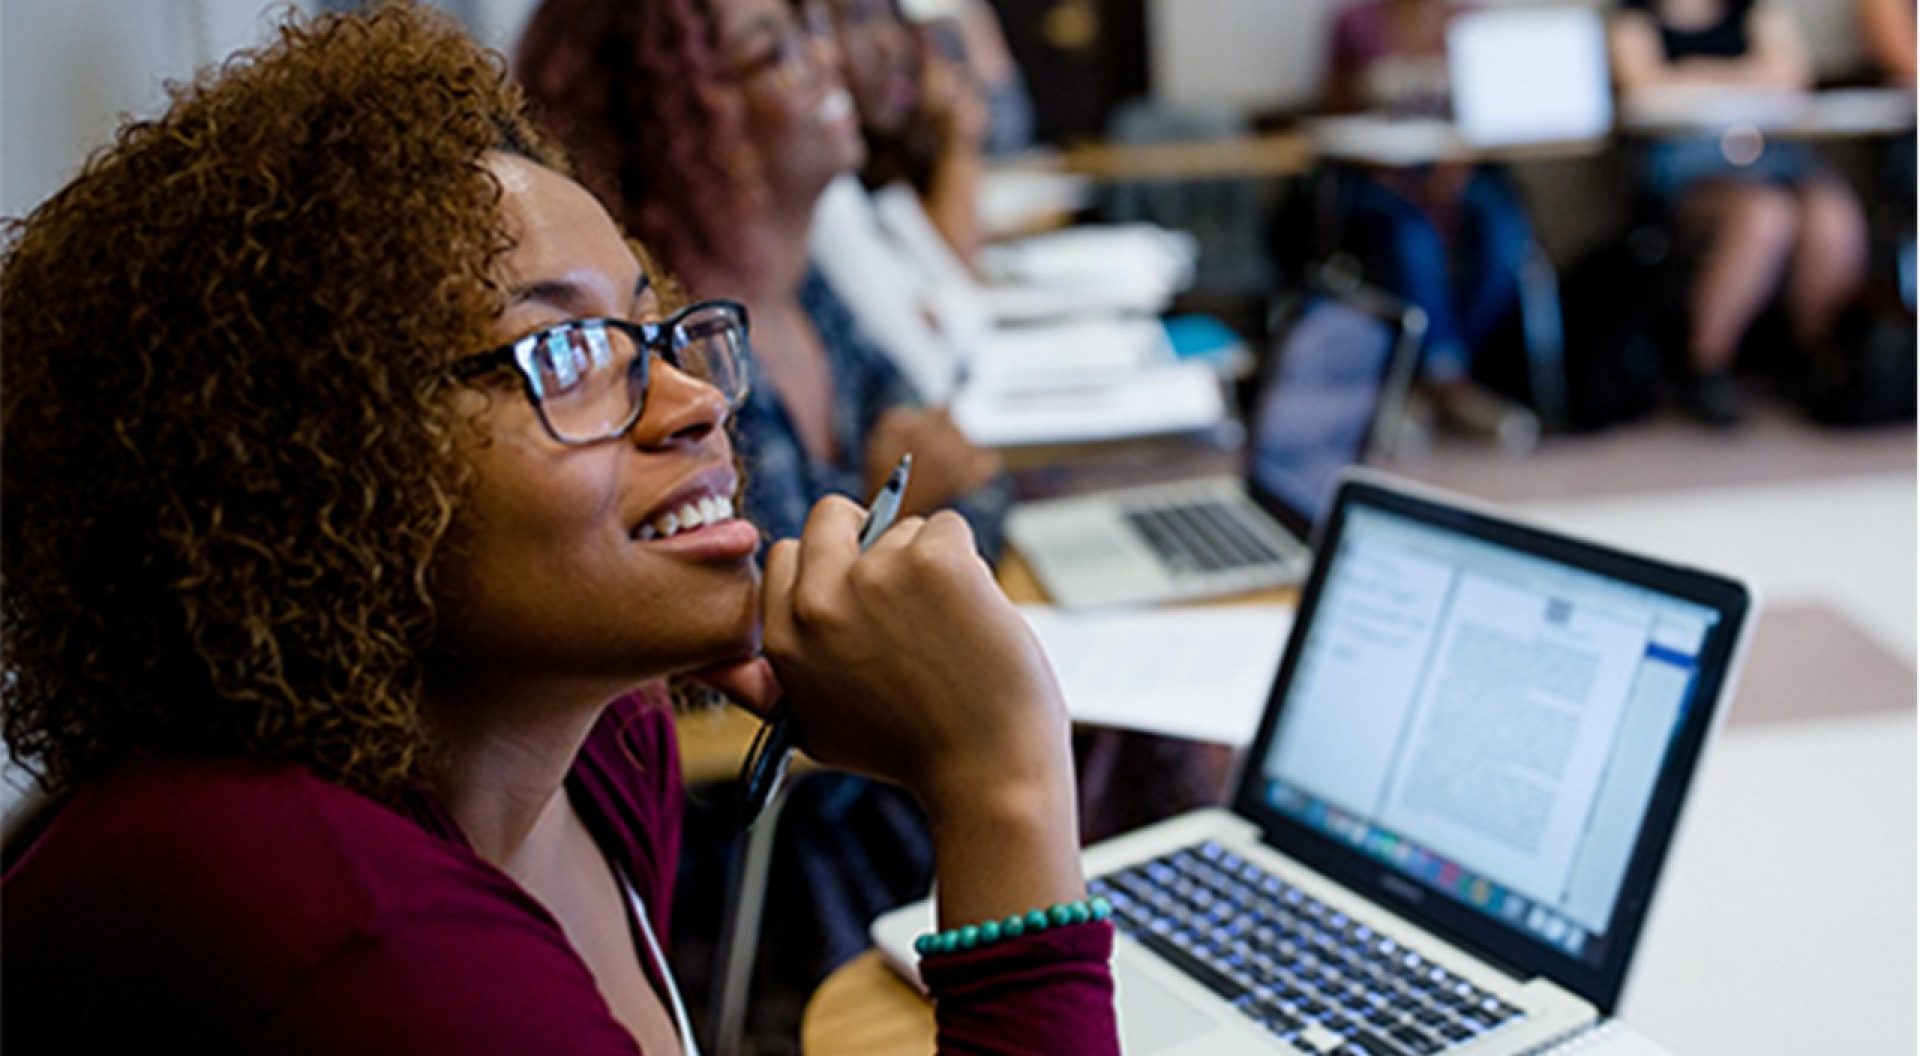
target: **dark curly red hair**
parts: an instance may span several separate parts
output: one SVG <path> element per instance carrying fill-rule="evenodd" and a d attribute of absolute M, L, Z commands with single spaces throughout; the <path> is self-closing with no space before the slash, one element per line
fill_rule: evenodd
<path fill-rule="evenodd" d="M 0 274 L 0 583 L 0 638 L 5 648 L 0 715 L 12 752 L 57 792 L 143 752 L 237 753 L 296 762 L 349 787 L 386 797 L 418 784 L 433 758 L 419 711 L 423 656 L 436 620 L 429 579 L 467 480 L 444 364 L 484 344 L 502 298 L 488 278 L 508 244 L 486 155 L 504 149 L 556 167 L 560 160 L 529 123 L 500 57 L 479 48 L 443 15 L 395 4 L 369 14 L 287 23 L 273 42 L 175 89 L 163 116 L 126 125 L 69 185 L 8 230 Z"/>
<path fill-rule="evenodd" d="M 605 204 L 617 220 L 678 274 L 741 274 L 752 267 L 739 233 L 764 194 L 741 103 L 717 50 L 706 11 L 692 0 L 545 0 L 531 18 L 515 56 L 515 67 L 537 119 L 570 153 L 582 182 Z"/>

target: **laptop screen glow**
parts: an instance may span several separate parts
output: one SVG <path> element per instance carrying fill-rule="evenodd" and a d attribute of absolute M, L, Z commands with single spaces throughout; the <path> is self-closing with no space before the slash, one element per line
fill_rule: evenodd
<path fill-rule="evenodd" d="M 1274 368 L 1255 406 L 1250 452 L 1252 484 L 1272 495 L 1311 522 L 1318 521 L 1332 495 L 1337 474 L 1360 459 L 1374 421 L 1388 363 L 1394 353 L 1399 331 L 1379 318 L 1333 299 L 1321 297 L 1310 302 L 1288 333 Z"/>
<path fill-rule="evenodd" d="M 1463 138 L 1472 146 L 1487 147 L 1595 139 L 1608 135 L 1612 122 L 1612 101 L 1605 30 L 1601 13 L 1587 6 L 1549 6 L 1515 10 L 1508 9 L 1467 12 L 1452 19 L 1448 31 L 1448 61 L 1454 120 Z"/>
<path fill-rule="evenodd" d="M 1579 960 L 1598 965 L 1607 952 L 1609 923 L 1662 765 L 1696 693 L 1700 655 L 1719 614 L 1700 605 L 1376 509 L 1354 507 L 1328 567 L 1318 614 L 1308 629 L 1269 753 L 1261 762 L 1264 798 L 1273 808 L 1467 907 Z"/>

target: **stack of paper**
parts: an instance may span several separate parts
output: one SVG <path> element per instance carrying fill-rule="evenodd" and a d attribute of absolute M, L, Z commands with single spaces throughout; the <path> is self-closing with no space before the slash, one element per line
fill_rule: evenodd
<path fill-rule="evenodd" d="M 1227 409 L 1219 373 L 1208 364 L 1179 362 L 1152 366 L 1119 374 L 1100 372 L 1079 378 L 1064 376 L 1041 380 L 1025 379 L 1007 383 L 976 382 L 965 385 L 951 403 L 951 415 L 964 433 L 977 444 L 992 448 L 1088 442 L 1207 430 L 1226 420 Z"/>
<path fill-rule="evenodd" d="M 1074 721 L 1243 747 L 1251 742 L 1266 704 L 1293 619 L 1293 608 L 1279 605 L 1227 605 L 1120 611 L 1068 612 L 1045 606 L 1021 607 L 1048 654 Z"/>
<path fill-rule="evenodd" d="M 998 166 L 985 174 L 979 185 L 977 212 L 984 234 L 990 239 L 1032 229 L 1036 224 L 1084 209 L 1093 204 L 1094 192 L 1091 181 L 1084 176 L 1036 168 L 1029 166 Z"/>
<path fill-rule="evenodd" d="M 1073 228 L 989 246 L 979 253 L 978 268 L 992 283 L 1046 287 L 1059 291 L 1111 299 L 1116 291 L 1127 291 L 1136 296 L 1153 295 L 1160 303 L 1192 284 L 1198 246 L 1192 236 L 1146 223 Z"/>

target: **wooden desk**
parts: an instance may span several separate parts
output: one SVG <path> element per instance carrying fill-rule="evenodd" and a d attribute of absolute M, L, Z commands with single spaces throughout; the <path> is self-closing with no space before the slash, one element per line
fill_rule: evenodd
<path fill-rule="evenodd" d="M 1671 91 L 1628 103 L 1621 111 L 1620 127 L 1625 134 L 1653 138 L 1747 135 L 1772 139 L 1812 141 L 1884 137 L 1907 134 L 1915 129 L 1915 99 L 1911 89 L 1870 88 L 1791 93 L 1727 90 Z"/>
<path fill-rule="evenodd" d="M 934 1050 L 934 1018 L 932 1005 L 887 966 L 877 951 L 869 950 L 835 971 L 815 993 L 805 1009 L 801 1024 L 801 1051 L 809 1056 L 838 1056 L 842 1054 L 885 1054 L 889 1056 L 930 1053 Z"/>
<path fill-rule="evenodd" d="M 1299 132 L 1281 132 L 1223 140 L 1146 144 L 1086 143 L 1067 148 L 1061 161 L 1062 170 L 1106 182 L 1136 182 L 1242 178 L 1271 179 L 1298 176 L 1310 171 L 1315 160 L 1312 138 Z"/>

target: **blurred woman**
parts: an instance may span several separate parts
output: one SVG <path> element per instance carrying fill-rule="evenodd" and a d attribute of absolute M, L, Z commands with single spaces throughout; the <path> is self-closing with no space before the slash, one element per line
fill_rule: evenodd
<path fill-rule="evenodd" d="M 961 260 L 971 261 L 981 242 L 978 218 L 978 192 L 984 164 L 984 143 L 991 117 L 988 98 L 966 64 L 968 40 L 959 24 L 948 21 L 917 29 L 904 20 L 894 0 L 822 0 L 829 9 L 846 76 L 869 151 L 860 172 L 862 183 L 872 192 L 900 182 L 912 187 L 934 226 Z"/>
<path fill-rule="evenodd" d="M 1857 0 L 1856 7 L 1859 39 L 1865 50 L 1888 81 L 1895 84 L 1911 86 L 1915 83 L 1916 67 L 1916 16 L 1914 0 Z"/>
<path fill-rule="evenodd" d="M 5 1046 L 19 1052 L 120 1052 L 181 1045 L 200 1053 L 662 1054 L 697 1050 L 661 951 L 680 832 L 680 779 L 659 680 L 699 674 L 763 709 L 781 689 L 815 757 L 906 784 L 936 820 L 945 920 L 986 921 L 1082 897 L 1063 708 L 1039 650 L 951 513 L 902 521 L 861 554 L 859 506 L 831 498 L 756 571 L 757 532 L 731 512 L 737 481 L 725 424 L 741 395 L 744 321 L 731 304 L 681 305 L 524 118 L 502 65 L 437 16 L 389 4 L 369 16 L 318 19 L 178 90 L 164 115 L 128 127 L 10 235 L 0 275 L 5 661 L 0 707 L 9 746 L 59 804 L 4 875 Z M 1107 964 L 1112 931 L 1081 910 L 1059 927 L 923 960 L 947 1051 L 1116 1052 Z"/>
<path fill-rule="evenodd" d="M 834 177 L 857 169 L 865 157 L 852 99 L 841 83 L 825 11 L 775 0 L 546 0 L 531 18 L 515 65 L 538 114 L 579 160 L 583 180 L 631 231 L 656 250 L 696 295 L 734 297 L 746 303 L 754 324 L 753 362 L 762 383 L 737 417 L 738 442 L 751 470 L 746 510 L 774 539 L 796 535 L 811 504 L 824 494 L 869 495 L 906 451 L 916 460 L 906 508 L 912 514 L 951 505 L 967 517 L 988 556 L 997 553 L 1009 492 L 995 456 L 972 445 L 941 410 L 916 406 L 911 388 L 808 262 L 807 237 L 815 202 Z"/>
<path fill-rule="evenodd" d="M 1722 427 L 1738 423 L 1744 408 L 1731 372 L 1743 338 L 1784 282 L 1786 312 L 1794 342 L 1814 358 L 1838 356 L 1828 345 L 1840 313 L 1859 296 L 1867 263 L 1867 230 L 1859 201 L 1843 181 L 1819 167 L 1803 147 L 1775 142 L 1744 144 L 1713 137 L 1656 142 L 1648 153 L 1645 180 L 1649 192 L 1704 242 L 1705 250 L 1689 299 L 1686 349 L 1690 380 L 1686 405 L 1699 419 Z M 1610 29 L 1616 86 L 1627 104 L 1673 94 L 1725 91 L 1800 92 L 1812 87 L 1812 66 L 1792 17 L 1774 5 L 1754 0 L 1625 0 Z"/>

